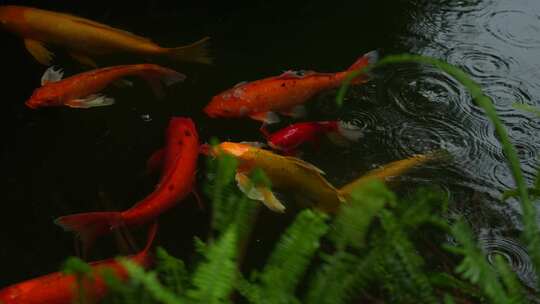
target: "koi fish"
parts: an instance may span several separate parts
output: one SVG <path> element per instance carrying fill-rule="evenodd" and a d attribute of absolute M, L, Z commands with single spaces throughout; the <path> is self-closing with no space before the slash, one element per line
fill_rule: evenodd
<path fill-rule="evenodd" d="M 115 259 L 108 259 L 106 260 L 90 263 L 91 271 L 89 277 L 84 277 L 81 281 L 74 275 L 61 272 L 57 272 L 32 279 L 6 287 L 0 290 L 0 303 L 7 304 L 39 304 L 43 303 L 52 304 L 70 304 L 75 302 L 79 295 L 78 289 L 82 287 L 84 296 L 94 301 L 98 301 L 104 297 L 107 293 L 107 287 L 101 275 L 104 271 L 109 270 L 113 272 L 122 282 L 128 280 L 128 274 L 124 267 Z M 157 231 L 157 224 L 154 224 L 150 230 L 146 246 L 142 251 L 135 255 L 128 257 L 129 260 L 145 268 L 151 267 L 152 261 L 150 250 Z"/>
<path fill-rule="evenodd" d="M 272 149 L 282 151 L 286 154 L 294 154 L 294 152 L 302 143 L 309 142 L 317 143 L 320 135 L 333 133 L 350 141 L 357 141 L 362 135 L 362 130 L 348 123 L 340 121 L 319 121 L 317 122 L 304 122 L 292 124 L 271 134 L 266 134 L 267 143 Z"/>
<path fill-rule="evenodd" d="M 357 179 L 341 187 L 339 191 L 342 196 L 346 198 L 350 198 L 352 192 L 359 187 L 360 187 L 368 181 L 375 179 L 385 182 L 389 182 L 393 178 L 404 174 L 417 167 L 430 162 L 445 161 L 451 158 L 450 154 L 445 150 L 438 150 L 423 154 L 415 154 L 408 158 L 392 162 L 370 171 Z"/>
<path fill-rule="evenodd" d="M 31 55 L 39 62 L 45 65 L 50 65 L 54 55 L 45 45 L 51 45 L 64 47 L 74 59 L 87 66 L 98 67 L 92 57 L 101 55 L 118 54 L 132 54 L 155 58 L 167 58 L 174 61 L 183 61 L 209 64 L 211 60 L 208 56 L 205 47 L 209 37 L 205 37 L 198 41 L 189 45 L 173 48 L 164 48 L 146 38 L 87 19 L 72 15 L 28 7 L 20 6 L 5 5 L 0 7 L 0 26 L 24 39 L 24 44 Z"/>
<path fill-rule="evenodd" d="M 136 64 L 134 65 L 126 65 L 116 66 L 92 70 L 63 79 L 63 70 L 58 70 L 53 67 L 48 68 L 41 79 L 42 86 L 34 91 L 32 95 L 25 103 L 30 108 L 35 109 L 41 107 L 62 106 L 66 106 L 74 108 L 87 108 L 112 105 L 114 103 L 114 99 L 98 93 L 109 85 L 127 76 L 135 76 L 140 77 L 148 82 L 157 96 L 161 98 L 164 94 L 161 82 L 168 86 L 186 79 L 184 75 L 173 70 L 152 64 Z"/>
<path fill-rule="evenodd" d="M 250 171 L 256 168 L 262 169 L 271 182 L 273 188 L 284 190 L 289 190 L 302 195 L 297 197 L 303 203 L 315 206 L 317 208 L 329 212 L 337 209 L 344 200 L 335 187 L 330 184 L 323 176 L 324 172 L 313 165 L 298 158 L 279 155 L 267 150 L 244 143 L 223 142 L 213 148 L 207 153 L 213 155 L 219 155 L 219 153 L 225 153 L 236 157 L 240 162 L 235 178 L 240 190 L 246 194 L 249 198 L 260 201 L 270 209 L 277 212 L 284 212 L 285 206 L 277 199 L 269 187 L 258 185 L 251 187 L 249 176 Z"/>
<path fill-rule="evenodd" d="M 64 216 L 56 219 L 55 223 L 68 231 L 76 232 L 86 246 L 92 243 L 96 237 L 107 233 L 120 226 L 137 226 L 153 221 L 161 214 L 174 206 L 192 192 L 195 180 L 195 174 L 199 149 L 198 135 L 193 121 L 188 118 L 175 117 L 170 120 L 166 134 L 167 142 L 163 154 L 163 168 L 158 185 L 152 193 L 129 209 L 119 212 L 93 212 Z"/>
<path fill-rule="evenodd" d="M 377 61 L 378 54 L 375 50 L 364 55 L 345 71 L 334 73 L 320 73 L 313 71 L 287 71 L 281 75 L 245 83 L 241 83 L 213 97 L 209 104 L 204 108 L 204 112 L 210 117 L 216 117 L 235 118 L 248 116 L 253 119 L 267 124 L 279 122 L 279 117 L 272 111 L 277 111 L 284 115 L 295 117 L 305 116 L 305 110 L 302 105 L 315 95 L 325 90 L 339 87 L 349 74 L 353 71 L 361 69 Z M 360 75 L 351 83 L 360 84 L 367 82 L 367 75 Z"/>

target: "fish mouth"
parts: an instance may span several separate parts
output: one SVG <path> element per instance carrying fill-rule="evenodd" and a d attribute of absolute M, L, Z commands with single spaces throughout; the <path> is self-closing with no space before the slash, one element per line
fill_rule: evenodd
<path fill-rule="evenodd" d="M 36 109 L 39 107 L 36 104 L 30 101 L 26 101 L 28 102 L 25 102 L 25 104 L 28 108 L 32 109 Z"/>

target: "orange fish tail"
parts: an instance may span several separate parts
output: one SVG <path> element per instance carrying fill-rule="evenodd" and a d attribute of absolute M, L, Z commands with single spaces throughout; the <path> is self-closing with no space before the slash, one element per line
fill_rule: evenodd
<path fill-rule="evenodd" d="M 91 246 L 98 236 L 102 235 L 121 225 L 123 221 L 121 212 L 92 212 L 88 213 L 84 213 L 71 215 L 60 217 L 55 220 L 55 224 L 60 226 L 67 231 L 75 232 L 80 239 L 82 240 L 85 250 Z"/>
<path fill-rule="evenodd" d="M 176 83 L 184 81 L 186 77 L 185 75 L 174 70 L 158 66 L 152 65 L 146 65 L 141 68 L 141 73 L 138 75 L 145 80 L 149 84 L 153 91 L 155 95 L 159 98 L 163 98 L 165 94 L 163 87 L 163 83 L 166 86 L 170 86 Z"/>
<path fill-rule="evenodd" d="M 347 70 L 347 72 L 350 72 L 364 69 L 370 65 L 374 64 L 378 61 L 379 57 L 379 54 L 377 50 L 374 50 L 363 55 L 356 60 Z M 355 85 L 365 83 L 368 77 L 367 72 L 362 73 L 350 83 Z"/>
<path fill-rule="evenodd" d="M 213 59 L 209 56 L 207 46 L 208 48 L 208 41 L 211 37 L 205 37 L 189 45 L 175 48 L 166 48 L 165 53 L 167 57 L 174 61 L 187 62 L 193 62 L 207 64 L 211 64 Z"/>

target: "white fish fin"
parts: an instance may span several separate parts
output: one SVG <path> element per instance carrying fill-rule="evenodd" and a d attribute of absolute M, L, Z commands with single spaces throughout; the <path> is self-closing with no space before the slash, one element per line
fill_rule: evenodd
<path fill-rule="evenodd" d="M 310 171 L 314 171 L 319 174 L 324 175 L 325 173 L 324 171 L 314 165 L 303 160 L 295 157 L 289 156 L 284 156 L 286 159 L 292 162 L 298 166 L 308 170 Z"/>
<path fill-rule="evenodd" d="M 280 122 L 280 118 L 279 117 L 276 113 L 269 111 L 268 112 L 264 112 L 256 113 L 249 115 L 249 117 L 255 120 L 260 121 L 266 124 L 272 124 Z"/>
<path fill-rule="evenodd" d="M 98 94 L 94 94 L 81 99 L 76 99 L 68 101 L 64 104 L 66 105 L 73 108 L 90 108 L 95 107 L 108 106 L 114 104 L 115 101 L 114 98 L 108 97 L 104 95 Z"/>
<path fill-rule="evenodd" d="M 286 110 L 280 111 L 281 114 L 294 118 L 301 118 L 307 116 L 307 111 L 304 105 L 298 105 Z"/>
<path fill-rule="evenodd" d="M 263 202 L 267 207 L 273 211 L 278 212 L 284 212 L 286 208 L 275 196 L 272 191 L 268 187 L 260 186 L 253 186 L 249 178 L 246 174 L 242 173 L 236 173 L 235 178 L 237 182 L 239 188 L 248 198 L 259 201 Z"/>
<path fill-rule="evenodd" d="M 63 77 L 64 73 L 62 69 L 58 67 L 57 69 L 56 66 L 50 66 L 44 73 L 41 78 L 41 84 L 42 86 L 48 83 L 60 81 Z"/>
<path fill-rule="evenodd" d="M 43 43 L 39 41 L 30 39 L 24 39 L 24 43 L 26 48 L 31 55 L 39 62 L 44 65 L 50 65 L 54 56 L 54 53 L 53 53 L 47 49 Z"/>
<path fill-rule="evenodd" d="M 362 68 L 375 63 L 379 60 L 379 53 L 377 50 L 373 50 L 363 55 L 356 60 L 348 69 L 348 71 L 350 71 Z"/>
<path fill-rule="evenodd" d="M 233 88 L 236 88 L 244 85 L 248 83 L 248 81 L 242 81 L 233 86 Z"/>
<path fill-rule="evenodd" d="M 284 72 L 280 75 L 276 77 L 279 79 L 297 79 L 312 75 L 317 74 L 317 72 L 310 70 L 288 70 Z"/>
<path fill-rule="evenodd" d="M 266 144 L 262 142 L 252 141 L 243 141 L 239 143 L 243 144 L 250 145 L 250 146 L 258 148 L 263 148 L 267 146 Z"/>

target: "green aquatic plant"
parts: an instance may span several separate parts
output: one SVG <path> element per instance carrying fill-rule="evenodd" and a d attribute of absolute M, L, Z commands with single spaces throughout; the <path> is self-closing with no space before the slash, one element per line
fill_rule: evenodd
<path fill-rule="evenodd" d="M 160 248 L 156 249 L 156 266 L 149 271 L 125 260 L 121 261 L 131 279 L 123 284 L 110 273 L 105 273 L 104 278 L 111 291 L 105 303 L 276 303 L 301 303 L 318 304 L 364 302 L 415 303 L 526 303 L 532 291 L 526 289 L 502 258 L 497 255 L 490 264 L 478 245 L 470 228 L 461 219 L 452 224 L 444 217 L 449 203 L 447 195 L 436 188 L 419 189 L 408 195 L 397 195 L 379 181 L 368 181 L 352 191 L 349 199 L 335 215 L 331 216 L 312 210 L 299 211 L 292 222 L 276 243 L 265 264 L 259 267 L 242 268 L 248 242 L 257 218 L 258 203 L 249 199 L 239 191 L 235 184 L 237 160 L 230 156 L 224 155 L 209 159 L 206 192 L 212 200 L 211 234 L 205 242 L 196 238 L 195 242 L 199 256 L 195 261 L 183 262 Z M 486 112 L 504 134 L 504 128 L 490 107 L 489 101 L 466 75 L 453 67 L 438 61 L 416 56 L 395 56 L 383 59 L 377 66 L 400 62 L 418 62 L 435 64 L 462 81 L 481 106 L 487 106 Z M 528 197 L 523 181 L 519 182 L 520 168 L 514 166 L 518 197 L 522 200 L 525 226 L 524 238 L 530 250 L 536 248 L 537 231 L 529 218 L 536 213 L 530 201 L 523 201 L 523 193 Z M 261 170 L 251 176 L 252 183 L 270 185 Z M 505 147 L 505 152 L 511 163 L 516 149 Z M 343 98 L 345 85 L 338 98 Z M 456 241 L 448 243 L 448 235 Z M 502 140 L 503 146 L 510 144 Z"/>
<path fill-rule="evenodd" d="M 483 93 L 482 88 L 469 76 L 462 70 L 450 64 L 438 59 L 418 55 L 403 54 L 388 56 L 382 59 L 374 65 L 355 71 L 349 75 L 340 88 L 336 97 L 336 102 L 340 105 L 342 104 L 346 93 L 353 79 L 374 69 L 388 65 L 406 63 L 416 63 L 432 65 L 447 73 L 464 86 L 470 93 L 474 102 L 483 109 L 487 117 L 491 121 L 495 128 L 497 135 L 509 164 L 516 186 L 515 190 L 506 195 L 514 195 L 518 197 L 521 203 L 523 226 L 524 224 L 523 237 L 535 269 L 537 277 L 540 277 L 540 232 L 537 220 L 537 211 L 529 196 L 529 189 L 526 184 L 516 149 L 512 143 L 504 125 L 499 117 L 491 99 Z M 514 105 L 514 106 L 531 112 L 538 113 L 538 111 L 532 107 L 525 105 Z M 535 189 L 533 193 L 538 193 Z"/>

